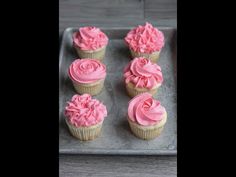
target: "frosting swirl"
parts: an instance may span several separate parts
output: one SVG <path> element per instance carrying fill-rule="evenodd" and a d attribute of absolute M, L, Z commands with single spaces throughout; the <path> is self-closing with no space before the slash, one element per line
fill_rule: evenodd
<path fill-rule="evenodd" d="M 80 28 L 79 31 L 74 33 L 73 36 L 73 42 L 74 46 L 78 47 L 83 50 L 95 50 L 103 47 L 107 45 L 108 43 L 108 38 L 99 28 L 93 27 L 82 27 L 84 28 Z"/>
<path fill-rule="evenodd" d="M 139 124 L 145 126 L 153 125 L 159 123 L 163 118 L 163 116 L 165 112 L 165 108 L 162 106 L 161 105 L 159 101 L 153 99 L 151 94 L 147 93 L 143 93 L 138 95 L 131 100 L 130 100 L 128 108 L 128 116 L 130 120 Z"/>
<path fill-rule="evenodd" d="M 161 49 L 164 45 L 164 37 L 163 33 L 156 28 L 151 25 L 152 24 L 145 22 L 147 23 L 143 26 L 139 26 L 135 28 L 130 31 L 129 32 L 125 38 L 125 41 L 133 51 L 143 53 L 148 53 L 148 54 L 152 53 L 156 51 L 160 51 Z"/>
<path fill-rule="evenodd" d="M 86 58 L 87 59 L 77 59 L 70 65 L 69 70 L 69 75 L 72 80 L 81 83 L 92 83 L 105 78 L 106 76 L 106 66 L 102 63 L 99 60 Z"/>
<path fill-rule="evenodd" d="M 107 115 L 107 113 L 106 106 L 101 103 L 97 100 L 96 99 L 92 99 L 90 95 L 89 94 L 77 95 L 77 94 L 72 97 L 71 101 L 67 102 L 67 106 L 65 108 L 65 115 L 70 124 L 71 124 L 77 127 L 84 126 L 91 126 L 99 123 L 104 120 L 104 119 Z"/>
<path fill-rule="evenodd" d="M 163 80 L 162 72 L 161 71 L 161 67 L 155 63 L 153 63 L 148 59 L 141 57 L 133 59 L 125 68 L 124 71 L 124 76 L 126 84 L 130 82 L 134 84 L 136 86 L 134 87 L 145 88 L 150 89 L 158 85 L 162 84 Z"/>

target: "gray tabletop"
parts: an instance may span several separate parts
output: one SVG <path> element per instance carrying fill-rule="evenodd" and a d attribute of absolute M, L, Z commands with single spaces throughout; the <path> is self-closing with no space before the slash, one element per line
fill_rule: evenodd
<path fill-rule="evenodd" d="M 119 27 L 134 26 L 145 23 L 146 21 L 150 22 L 156 26 L 171 26 L 176 27 L 177 25 L 176 19 L 177 13 L 177 6 L 176 4 L 177 0 L 102 0 L 59 0 L 59 33 L 61 34 L 66 27 L 76 27 L 82 25 L 93 25 L 99 27 Z M 125 177 L 140 176 L 151 177 L 155 176 L 162 177 L 172 177 L 177 176 L 177 169 L 176 156 L 115 156 L 93 155 L 60 155 L 59 160 L 59 173 L 60 177 L 89 176 L 120 176 Z"/>

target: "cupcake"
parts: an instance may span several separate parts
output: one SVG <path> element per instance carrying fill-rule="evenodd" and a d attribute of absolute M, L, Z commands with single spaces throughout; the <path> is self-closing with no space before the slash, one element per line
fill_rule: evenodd
<path fill-rule="evenodd" d="M 91 95 L 95 95 L 99 94 L 102 90 L 104 86 L 104 83 L 106 75 L 106 66 L 102 63 L 99 60 L 86 58 L 87 59 L 77 59 L 70 65 L 68 73 L 70 78 L 72 81 L 76 92 L 80 94 L 87 93 Z"/>
<path fill-rule="evenodd" d="M 146 140 L 153 139 L 159 136 L 161 133 L 167 120 L 167 113 L 165 109 L 160 103 L 158 100 L 153 99 L 151 94 L 147 93 L 143 93 L 135 97 L 131 100 L 130 101 L 128 107 L 128 120 L 131 130 L 136 137 Z"/>
<path fill-rule="evenodd" d="M 156 62 L 158 60 L 161 50 L 164 45 L 164 37 L 163 33 L 156 28 L 151 25 L 152 24 L 145 22 L 147 23 L 143 26 L 139 26 L 129 31 L 125 38 L 125 41 L 126 43 L 129 47 L 131 54 L 133 58 L 138 57 L 143 57 L 148 58 L 154 62 Z"/>
<path fill-rule="evenodd" d="M 73 45 L 77 52 L 80 58 L 91 58 L 101 60 L 103 60 L 105 55 L 106 47 L 108 43 L 108 38 L 99 28 L 93 27 L 82 27 L 84 28 L 80 28 L 79 31 L 75 32 L 73 35 Z"/>
<path fill-rule="evenodd" d="M 80 140 L 86 141 L 87 140 L 92 140 L 99 136 L 100 135 L 102 126 L 104 119 L 107 115 L 107 113 L 106 106 L 101 103 L 97 100 L 96 99 L 92 99 L 90 95 L 88 94 L 85 94 L 81 95 L 74 95 L 71 100 L 71 101 L 67 102 L 67 106 L 65 108 L 66 123 L 72 135 Z"/>
<path fill-rule="evenodd" d="M 124 71 L 124 77 L 126 85 L 126 89 L 129 96 L 133 97 L 139 94 L 146 92 L 150 93 L 152 95 L 156 94 L 158 89 L 161 85 L 163 81 L 163 75 L 162 77 L 161 67 L 155 63 L 152 63 L 149 59 L 141 57 L 133 59 L 125 68 Z"/>

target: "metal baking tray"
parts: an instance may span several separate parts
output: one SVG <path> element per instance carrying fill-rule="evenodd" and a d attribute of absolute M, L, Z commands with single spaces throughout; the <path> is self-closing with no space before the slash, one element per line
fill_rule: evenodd
<path fill-rule="evenodd" d="M 164 80 L 163 84 L 159 89 L 158 94 L 154 96 L 156 98 L 160 100 L 162 105 L 166 108 L 168 115 L 168 119 L 162 134 L 157 138 L 149 141 L 136 138 L 131 132 L 126 118 L 128 103 L 131 98 L 127 95 L 123 79 L 123 69 L 131 59 L 129 51 L 123 40 L 126 34 L 132 28 L 102 28 L 109 38 L 109 42 L 104 61 L 107 67 L 107 76 L 105 82 L 105 86 L 102 92 L 95 97 L 106 105 L 108 114 L 103 124 L 101 136 L 94 140 L 86 142 L 80 141 L 73 137 L 69 132 L 64 119 L 64 108 L 67 102 L 76 93 L 70 80 L 67 74 L 68 67 L 75 59 L 79 58 L 76 53 L 72 45 L 72 33 L 78 29 L 76 28 L 67 28 L 64 32 L 62 37 L 59 60 L 59 145 L 59 154 L 101 154 L 124 155 L 177 155 L 177 103 L 176 73 L 177 51 L 177 29 L 170 27 L 158 27 L 163 32 L 165 37 L 165 45 L 161 52 L 159 61 L 158 62 L 162 69 Z"/>

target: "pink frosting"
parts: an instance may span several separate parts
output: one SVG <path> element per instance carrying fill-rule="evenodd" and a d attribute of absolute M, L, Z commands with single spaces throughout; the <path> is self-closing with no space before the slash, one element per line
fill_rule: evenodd
<path fill-rule="evenodd" d="M 81 83 L 92 83 L 105 78 L 106 76 L 106 66 L 98 60 L 94 59 L 90 59 L 86 58 L 88 59 L 77 59 L 70 65 L 69 70 L 69 75 L 72 80 Z"/>
<path fill-rule="evenodd" d="M 143 53 L 148 53 L 148 54 L 152 53 L 156 51 L 160 51 L 161 49 L 164 45 L 164 37 L 163 33 L 156 28 L 154 28 L 151 24 L 146 22 L 147 23 L 143 26 L 139 26 L 133 29 L 129 32 L 125 38 L 126 43 L 128 44 L 130 48 L 136 52 Z"/>
<path fill-rule="evenodd" d="M 135 87 L 151 89 L 152 88 L 158 84 L 162 84 L 163 80 L 162 72 L 161 71 L 161 67 L 155 63 L 153 63 L 148 59 L 141 57 L 133 59 L 125 68 L 124 71 L 124 76 L 126 84 L 130 82 L 134 84 L 136 86 Z"/>
<path fill-rule="evenodd" d="M 159 123 L 163 118 L 163 116 L 165 112 L 165 108 L 162 106 L 161 105 L 159 101 L 153 99 L 151 94 L 147 93 L 143 93 L 138 95 L 131 100 L 130 100 L 128 108 L 128 115 L 130 120 L 139 124 L 145 126 L 153 125 Z"/>
<path fill-rule="evenodd" d="M 96 99 L 92 99 L 90 95 L 88 94 L 84 94 L 82 95 L 74 95 L 71 100 L 72 101 L 67 102 L 67 106 L 65 108 L 65 115 L 70 124 L 71 124 L 77 127 L 86 126 L 91 126 L 99 123 L 104 120 L 104 119 L 107 115 L 107 113 L 106 106 L 101 103 L 97 100 Z"/>
<path fill-rule="evenodd" d="M 103 47 L 107 45 L 108 43 L 108 38 L 99 28 L 93 27 L 82 27 L 84 28 L 80 28 L 79 31 L 74 33 L 73 36 L 73 44 L 77 47 L 78 47 L 83 50 L 95 50 Z"/>

